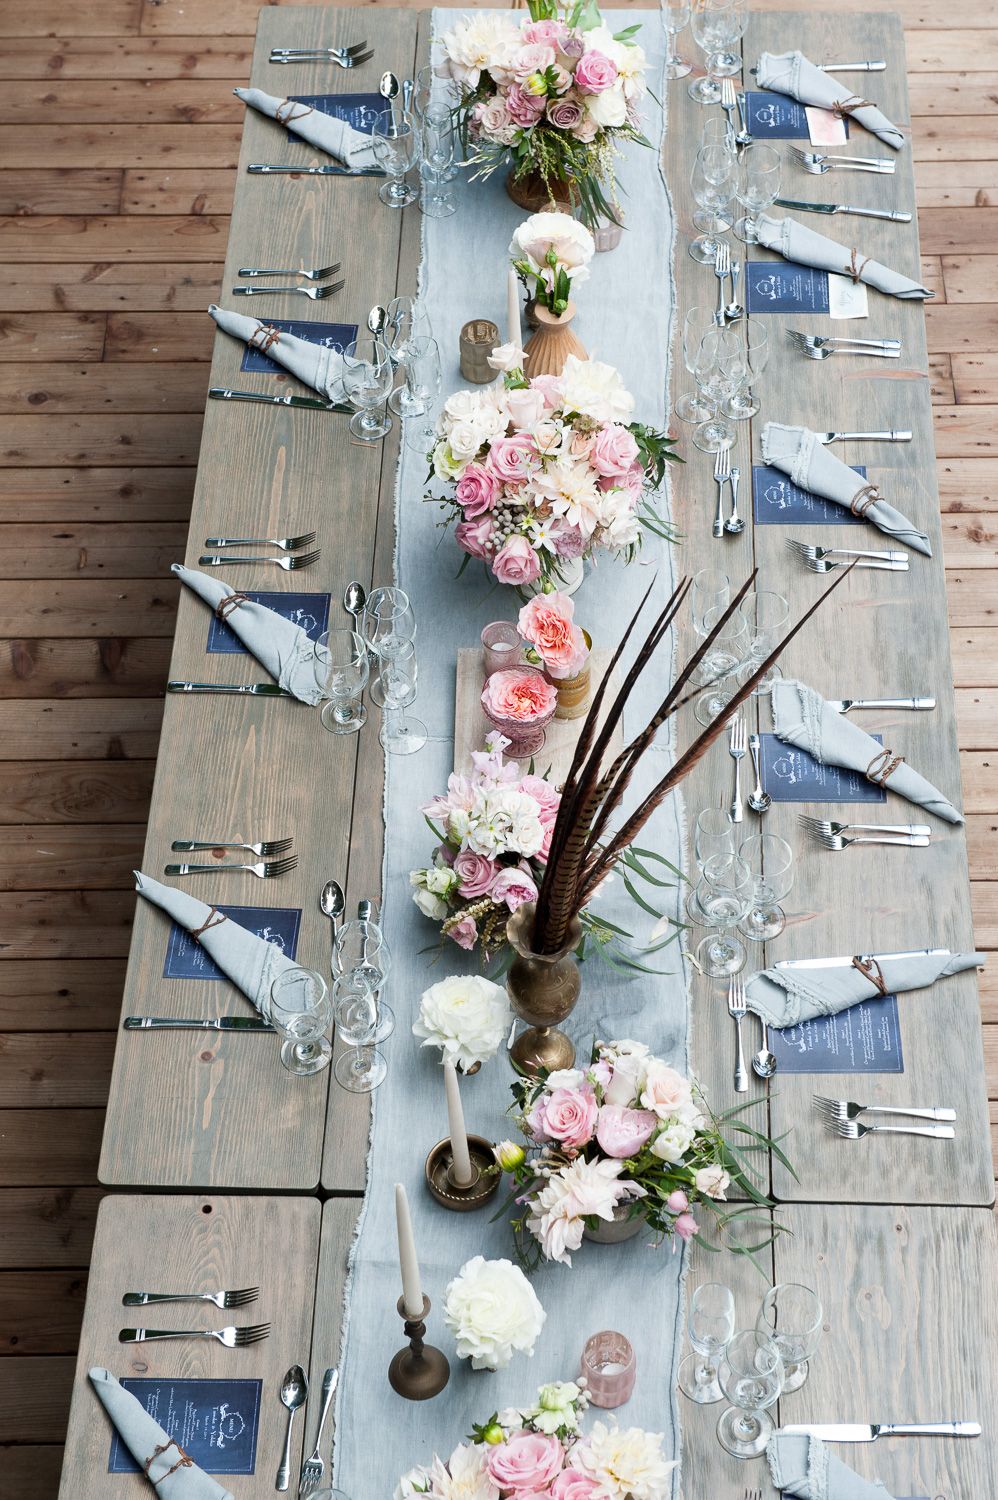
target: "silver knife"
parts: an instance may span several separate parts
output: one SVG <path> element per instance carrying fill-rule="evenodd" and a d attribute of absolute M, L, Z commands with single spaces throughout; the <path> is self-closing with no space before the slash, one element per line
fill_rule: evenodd
<path fill-rule="evenodd" d="M 166 684 L 166 691 L 170 693 L 193 694 L 222 694 L 293 698 L 293 694 L 274 683 L 257 683 L 245 685 L 172 680 Z"/>
<path fill-rule="evenodd" d="M 326 164 L 315 166 L 301 166 L 290 164 L 268 163 L 250 163 L 246 170 L 252 174 L 282 174 L 316 176 L 335 176 L 339 175 L 365 177 L 381 177 L 385 175 L 381 169 L 375 167 L 352 169 L 340 165 Z"/>
<path fill-rule="evenodd" d="M 136 1030 L 187 1030 L 225 1032 L 264 1032 L 273 1033 L 274 1029 L 271 1024 L 260 1017 L 238 1016 L 226 1016 L 204 1019 L 190 1019 L 181 1017 L 127 1016 L 123 1023 L 123 1029 Z"/>
<path fill-rule="evenodd" d="M 839 72 L 879 72 L 886 71 L 887 63 L 883 60 L 868 60 L 866 61 L 817 65 L 820 71 L 832 73 Z"/>
<path fill-rule="evenodd" d="M 851 967 L 853 963 L 853 955 L 839 957 L 819 958 L 800 960 L 779 960 L 772 966 L 779 969 L 805 969 L 809 970 Z M 858 956 L 869 958 L 874 958 L 878 961 L 902 960 L 926 956 L 951 956 L 951 951 L 947 948 L 936 948 L 919 950 Z"/>
<path fill-rule="evenodd" d="M 912 221 L 912 213 L 907 211 L 875 209 L 845 204 L 831 204 L 802 201 L 783 198 L 776 198 L 774 203 L 785 208 L 828 215 L 844 214 L 897 222 L 908 223 Z"/>
<path fill-rule="evenodd" d="M 320 399 L 291 394 L 280 395 L 238 390 L 224 387 L 211 387 L 208 393 L 210 399 L 243 402 L 252 402 L 296 408 L 348 413 L 354 410 L 351 406 L 341 403 L 327 402 Z"/>
<path fill-rule="evenodd" d="M 783 1433 L 817 1436 L 827 1441 L 860 1443 L 873 1442 L 879 1437 L 902 1436 L 945 1436 L 966 1438 L 979 1437 L 982 1429 L 978 1422 L 930 1422 L 926 1423 L 838 1424 L 800 1424 L 780 1427 Z"/>

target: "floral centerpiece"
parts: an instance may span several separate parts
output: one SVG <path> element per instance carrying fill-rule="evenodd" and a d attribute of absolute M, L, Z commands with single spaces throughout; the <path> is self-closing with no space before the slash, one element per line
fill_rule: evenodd
<path fill-rule="evenodd" d="M 443 57 L 436 71 L 454 80 L 462 89 L 457 115 L 467 159 L 482 178 L 506 164 L 510 167 L 509 189 L 515 200 L 528 207 L 566 203 L 593 228 L 602 218 L 617 221 L 614 165 L 619 146 L 629 140 L 649 144 L 641 132 L 639 105 L 646 91 L 644 51 L 634 42 L 636 25 L 614 33 L 605 25 L 594 0 L 580 0 L 567 8 L 551 0 L 529 0 L 529 15 L 518 22 L 507 14 L 475 14 L 463 17 L 441 37 Z"/>
<path fill-rule="evenodd" d="M 473 1428 L 473 1434 L 444 1461 L 435 1455 L 431 1465 L 414 1468 L 399 1481 L 394 1500 L 412 1500 L 412 1496 L 428 1496 L 432 1500 L 517 1500 L 637 1500 L 666 1500 L 672 1489 L 672 1474 L 677 1462 L 664 1458 L 662 1435 L 637 1428 L 619 1429 L 613 1422 L 597 1421 L 583 1434 L 580 1421 L 589 1404 L 584 1380 L 543 1384 L 533 1404 L 496 1413 Z"/>
<path fill-rule="evenodd" d="M 510 1029 L 511 1013 L 508 997 L 504 988 L 481 975 L 447 977 L 431 986 L 421 996 L 418 1015 L 411 1029 L 423 1047 L 439 1047 L 442 1060 L 449 1060 L 465 1074 L 477 1072 L 483 1064 L 495 1055 Z"/>
<path fill-rule="evenodd" d="M 446 401 L 437 424 L 437 440 L 429 456 L 432 476 L 448 487 L 446 497 L 427 495 L 445 506 L 458 544 L 469 557 L 481 559 L 498 582 L 529 590 L 566 581 L 582 560 L 605 552 L 632 561 L 640 544 L 642 526 L 670 536 L 646 497 L 664 480 L 666 462 L 676 459 L 670 438 L 633 420 L 634 399 L 613 366 L 570 355 L 560 376 L 542 375 L 527 380 L 522 371 L 522 351 L 505 345 L 494 357 L 495 364 L 507 364 L 504 384 L 456 391 Z"/>
<path fill-rule="evenodd" d="M 574 621 L 574 602 L 570 597 L 556 590 L 535 595 L 525 603 L 519 611 L 517 629 L 527 648 L 527 661 L 535 659 L 543 668 L 549 678 L 559 681 L 575 678 L 581 673 L 590 656 L 590 645 L 584 633 Z"/>
<path fill-rule="evenodd" d="M 624 1040 L 594 1044 L 589 1065 L 518 1080 L 512 1085 L 520 1126 L 529 1148 L 507 1140 L 496 1148 L 497 1162 L 516 1182 L 515 1203 L 525 1211 L 513 1226 L 526 1259 L 542 1258 L 571 1265 L 571 1253 L 579 1248 L 586 1231 L 599 1233 L 600 1225 L 629 1220 L 675 1242 L 700 1237 L 699 1212 L 724 1218 L 722 1204 L 731 1181 L 756 1205 L 768 1202 L 753 1180 L 744 1151 L 772 1144 L 741 1120 L 733 1127 L 750 1139 L 746 1148 L 735 1148 L 721 1133 L 695 1083 L 658 1058 L 641 1042 Z"/>
<path fill-rule="evenodd" d="M 516 229 L 509 248 L 512 264 L 532 299 L 558 316 L 564 314 L 569 304 L 573 285 L 582 284 L 589 276 L 589 264 L 595 252 L 595 242 L 590 231 L 570 216 L 559 212 L 539 212 L 526 220 Z"/>

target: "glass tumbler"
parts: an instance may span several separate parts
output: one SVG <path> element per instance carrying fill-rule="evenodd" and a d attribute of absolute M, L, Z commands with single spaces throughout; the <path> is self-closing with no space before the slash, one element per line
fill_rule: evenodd
<path fill-rule="evenodd" d="M 524 644 L 516 625 L 509 621 L 495 621 L 485 626 L 481 633 L 484 675 L 486 679 L 497 671 L 525 664 Z"/>
<path fill-rule="evenodd" d="M 634 1389 L 636 1376 L 636 1358 L 631 1342 L 622 1334 L 609 1329 L 591 1336 L 584 1345 L 580 1365 L 580 1375 L 586 1379 L 589 1398 L 593 1405 L 606 1409 L 616 1408 L 628 1401 Z"/>

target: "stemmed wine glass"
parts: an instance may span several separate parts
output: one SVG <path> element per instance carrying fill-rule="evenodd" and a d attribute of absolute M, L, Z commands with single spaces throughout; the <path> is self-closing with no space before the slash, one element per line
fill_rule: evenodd
<path fill-rule="evenodd" d="M 748 654 L 748 626 L 740 607 L 734 610 L 722 626 L 721 622 L 727 609 L 726 605 L 708 610 L 704 615 L 705 637 L 721 625 L 707 653 L 702 660 L 701 671 L 708 685 L 706 690 L 693 704 L 696 721 L 707 728 L 728 705 L 735 690 L 735 674 Z"/>
<path fill-rule="evenodd" d="M 446 105 L 429 104 L 425 109 L 422 118 L 420 170 L 421 182 L 420 209 L 427 217 L 441 218 L 452 215 L 456 208 L 453 193 L 447 186 L 453 177 L 454 141 L 454 129 L 451 111 Z"/>
<path fill-rule="evenodd" d="M 678 1385 L 681 1392 L 697 1404 L 714 1404 L 724 1397 L 717 1378 L 717 1363 L 735 1331 L 735 1308 L 733 1294 L 727 1286 L 717 1283 L 708 1283 L 698 1287 L 693 1294 L 688 1315 L 687 1331 L 690 1344 L 695 1353 L 684 1357 L 678 1369 Z"/>
<path fill-rule="evenodd" d="M 379 998 L 391 967 L 391 953 L 381 926 L 369 918 L 357 918 L 343 924 L 339 929 L 333 946 L 332 971 L 338 977 L 355 974 L 372 990 L 377 1011 L 374 1041 L 380 1043 L 391 1035 L 395 1026 L 395 1018 L 392 1009 Z"/>
<path fill-rule="evenodd" d="M 370 669 L 366 642 L 355 632 L 343 626 L 320 634 L 315 644 L 314 669 L 317 684 L 326 700 L 321 711 L 320 718 L 324 728 L 334 733 L 343 734 L 357 732 L 368 719 L 363 697 Z"/>
<path fill-rule="evenodd" d="M 735 853 L 735 828 L 726 810 L 719 808 L 705 808 L 697 817 L 694 834 L 694 856 L 697 872 L 697 880 L 691 887 L 687 895 L 685 905 L 686 914 L 694 925 L 705 927 L 713 925 L 711 915 L 700 905 L 699 896 L 702 882 L 708 894 L 710 888 L 704 881 L 704 867 L 709 859 L 720 855 L 729 856 Z"/>
<path fill-rule="evenodd" d="M 416 632 L 416 621 L 408 594 L 401 588 L 389 585 L 376 587 L 367 595 L 360 622 L 362 635 L 376 658 L 390 657 L 414 639 Z"/>
<path fill-rule="evenodd" d="M 689 23 L 691 11 L 690 0 L 660 0 L 664 27 L 668 35 L 668 52 L 664 66 L 664 78 L 675 80 L 688 76 L 692 69 L 692 64 L 678 56 L 676 39 Z"/>
<path fill-rule="evenodd" d="M 376 160 L 390 178 L 379 190 L 380 201 L 393 208 L 402 208 L 416 199 L 418 193 L 405 179 L 406 175 L 417 163 L 419 151 L 419 135 L 411 117 L 403 112 L 389 111 L 373 126 L 372 145 Z"/>
<path fill-rule="evenodd" d="M 724 77 L 736 75 L 742 68 L 742 59 L 739 52 L 734 50 L 735 43 L 741 39 L 747 27 L 747 9 L 746 0 L 722 0 L 717 9 L 715 28 L 719 49 L 709 58 L 709 71 L 712 77 Z"/>
<path fill-rule="evenodd" d="M 771 206 L 780 192 L 781 176 L 781 156 L 775 148 L 765 143 L 753 142 L 743 148 L 739 157 L 735 195 L 748 212 L 734 224 L 734 233 L 744 244 L 758 244 L 757 223 L 759 215 Z"/>
<path fill-rule="evenodd" d="M 765 1294 L 756 1323 L 757 1334 L 772 1341 L 781 1355 L 784 1367 L 783 1394 L 791 1393 L 801 1388 L 807 1379 L 809 1371 L 808 1361 L 816 1352 L 822 1333 L 823 1310 L 820 1299 L 813 1290 L 801 1284 L 786 1283 L 774 1286 Z"/>
<path fill-rule="evenodd" d="M 736 439 L 736 432 L 730 420 L 723 416 L 718 407 L 732 392 L 732 382 L 729 370 L 731 358 L 739 340 L 739 335 L 732 330 L 715 326 L 704 332 L 694 365 L 694 377 L 703 396 L 714 403 L 714 413 L 694 429 L 693 438 L 694 445 L 703 452 L 716 453 L 733 446 Z"/>
<path fill-rule="evenodd" d="M 430 434 L 425 446 L 431 446 L 434 433 L 431 412 L 440 388 L 441 380 L 439 350 L 435 339 L 427 337 L 415 337 L 408 340 L 399 356 L 399 362 L 404 371 L 405 380 L 403 385 L 392 392 L 389 402 L 390 407 L 404 418 L 424 417 L 428 420 L 420 425 L 422 430 L 429 426 Z"/>
<path fill-rule="evenodd" d="M 731 220 L 724 214 L 734 192 L 737 164 L 735 158 L 726 147 L 718 145 L 705 145 L 698 149 L 691 172 L 691 189 L 699 209 L 692 215 L 695 226 L 703 232 L 689 244 L 689 255 L 700 264 L 714 264 L 719 246 L 717 236 L 731 228 Z"/>
<path fill-rule="evenodd" d="M 753 1458 L 763 1454 L 774 1429 L 767 1410 L 776 1403 L 782 1390 L 784 1374 L 782 1359 L 774 1341 L 760 1336 L 754 1329 L 737 1333 L 724 1350 L 718 1370 L 718 1379 L 723 1392 L 733 1404 L 721 1414 L 717 1427 L 717 1436 L 722 1446 L 736 1458 Z"/>
<path fill-rule="evenodd" d="M 704 76 L 693 81 L 688 87 L 689 97 L 699 104 L 716 104 L 720 102 L 721 92 L 720 87 L 711 74 L 711 61 L 723 48 L 726 34 L 721 21 L 724 0 L 692 0 L 690 23 L 692 35 L 697 45 L 704 54 L 707 70 Z"/>
<path fill-rule="evenodd" d="M 684 363 L 689 374 L 695 377 L 698 359 L 704 334 L 716 326 L 712 309 L 704 307 L 691 307 L 684 318 L 682 341 Z M 674 409 L 677 416 L 684 422 L 698 424 L 714 415 L 717 406 L 697 389 L 692 393 L 685 393 L 677 398 Z"/>
<path fill-rule="evenodd" d="M 737 855 L 719 854 L 710 857 L 704 864 L 701 880 L 697 888 L 697 901 L 705 913 L 713 930 L 698 944 L 695 956 L 703 973 L 710 978 L 724 978 L 740 972 L 747 960 L 747 950 L 733 930 L 741 920 L 747 908 L 753 888 L 753 878 L 749 867 Z"/>
<path fill-rule="evenodd" d="M 382 656 L 379 662 L 378 675 L 371 688 L 371 699 L 383 709 L 383 719 L 379 739 L 387 753 L 406 755 L 419 751 L 427 742 L 426 724 L 403 711 L 415 701 L 417 693 L 417 664 L 413 642 L 409 640 L 390 655 Z"/>
<path fill-rule="evenodd" d="M 378 1018 L 378 1007 L 375 994 L 368 980 L 361 971 L 355 970 L 336 978 L 333 987 L 333 1011 L 338 1039 L 350 1050 L 342 1052 L 334 1066 L 334 1075 L 338 1083 L 348 1091 L 360 1093 L 371 1093 L 384 1079 L 387 1073 L 387 1062 L 375 1046 Z"/>
<path fill-rule="evenodd" d="M 740 679 L 744 682 L 766 658 L 778 643 L 790 615 L 789 604 L 785 598 L 772 590 L 755 590 L 745 595 L 740 606 L 746 620 L 749 638 L 748 659 L 743 668 Z M 775 662 L 762 677 L 754 690 L 754 695 L 764 695 L 771 692 L 773 683 L 782 677 L 782 668 Z"/>
<path fill-rule="evenodd" d="M 792 848 L 785 840 L 773 834 L 751 835 L 740 844 L 738 853 L 753 872 L 753 890 L 748 909 L 739 925 L 739 932 L 752 941 L 763 942 L 779 936 L 787 922 L 781 903 L 792 889 L 794 860 Z"/>
<path fill-rule="evenodd" d="M 320 1072 L 329 1065 L 332 1049 L 325 1034 L 332 1016 L 332 1008 L 326 985 L 321 975 L 303 968 L 294 967 L 278 975 L 271 986 L 269 1020 L 284 1038 L 280 1054 L 282 1063 L 293 1074 L 305 1076 Z"/>
<path fill-rule="evenodd" d="M 380 338 L 367 334 L 350 342 L 342 353 L 342 373 L 344 392 L 356 411 L 349 424 L 350 432 L 362 441 L 375 442 L 391 431 L 392 421 L 385 404 L 393 386 L 394 370 L 389 351 Z"/>
<path fill-rule="evenodd" d="M 757 319 L 745 319 L 744 324 L 744 338 L 725 354 L 725 372 L 733 388 L 732 393 L 722 404 L 722 414 L 735 420 L 745 420 L 757 414 L 761 408 L 752 393 L 752 383 L 762 375 L 767 362 L 769 349 L 767 331 Z"/>

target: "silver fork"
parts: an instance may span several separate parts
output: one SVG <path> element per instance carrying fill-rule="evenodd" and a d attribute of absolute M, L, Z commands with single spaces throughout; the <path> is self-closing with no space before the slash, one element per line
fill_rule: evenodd
<path fill-rule="evenodd" d="M 858 568 L 888 571 L 909 571 L 909 562 L 894 562 L 871 560 L 861 558 L 854 560 L 854 566 Z M 826 559 L 821 560 L 811 559 L 805 559 L 805 565 L 810 571 L 821 574 L 826 574 L 840 567 L 848 566 L 849 562 L 845 558 L 841 561 Z"/>
<path fill-rule="evenodd" d="M 363 52 L 368 45 L 366 39 L 358 43 L 345 46 L 323 48 L 318 46 L 297 48 L 285 47 L 272 47 L 270 57 L 287 56 L 316 55 L 355 56 Z"/>
<path fill-rule="evenodd" d="M 741 789 L 741 761 L 747 751 L 747 733 L 744 717 L 739 713 L 729 724 L 729 753 L 734 761 L 734 791 L 730 811 L 731 820 L 737 824 L 743 822 L 744 812 Z"/>
<path fill-rule="evenodd" d="M 730 451 L 725 449 L 720 451 L 716 454 L 713 476 L 718 487 L 716 511 L 712 527 L 712 534 L 715 539 L 723 538 L 725 528 L 723 502 L 724 487 L 730 478 Z"/>
<path fill-rule="evenodd" d="M 210 841 L 176 840 L 171 843 L 171 851 L 188 853 L 218 849 L 226 849 L 250 852 L 261 858 L 283 854 L 292 847 L 293 838 L 250 843 L 231 841 Z"/>
<path fill-rule="evenodd" d="M 863 832 L 894 834 L 905 836 L 931 836 L 931 828 L 927 825 L 892 825 L 876 824 L 872 825 L 845 823 L 817 818 L 807 815 L 798 815 L 798 823 L 807 832 L 816 836 L 831 837 L 842 833 Z"/>
<path fill-rule="evenodd" d="M 742 1035 L 742 1022 L 747 1013 L 744 981 L 735 975 L 729 979 L 728 996 L 728 1006 L 729 1014 L 735 1023 L 736 1033 L 736 1058 L 734 1076 L 735 1092 L 746 1092 L 748 1088 L 748 1077 L 744 1057 Z"/>
<path fill-rule="evenodd" d="M 930 836 L 879 837 L 835 834 L 831 835 L 815 834 L 815 838 L 823 847 L 836 852 L 840 852 L 854 844 L 865 845 L 886 845 L 898 847 L 925 848 L 930 845 Z"/>
<path fill-rule="evenodd" d="M 715 257 L 714 273 L 718 282 L 718 301 L 715 316 L 715 323 L 721 326 L 725 324 L 725 284 L 731 272 L 730 247 L 722 241 L 717 247 Z"/>
<path fill-rule="evenodd" d="M 198 560 L 199 566 L 218 567 L 234 564 L 268 564 L 277 566 L 285 571 L 292 571 L 307 568 L 316 562 L 321 555 L 320 548 L 310 552 L 289 556 L 274 557 L 270 556 L 237 556 L 221 554 L 202 555 Z"/>
<path fill-rule="evenodd" d="M 786 539 L 786 545 L 789 550 L 809 561 L 821 561 L 835 557 L 852 558 L 869 558 L 882 561 L 905 562 L 909 561 L 909 554 L 903 550 L 891 549 L 885 551 L 821 547 L 804 543 L 795 539 Z"/>
<path fill-rule="evenodd" d="M 227 1291 L 177 1294 L 168 1294 L 145 1292 L 127 1292 L 122 1299 L 122 1305 L 127 1306 L 142 1306 L 154 1303 L 211 1303 L 220 1309 L 226 1310 L 243 1306 L 257 1300 L 259 1293 L 258 1286 L 244 1289 Z"/>
<path fill-rule="evenodd" d="M 232 288 L 232 294 L 245 296 L 274 294 L 302 295 L 314 301 L 324 300 L 335 294 L 345 286 L 345 279 L 326 286 L 320 287 L 290 286 L 237 286 Z"/>
<path fill-rule="evenodd" d="M 356 55 L 346 56 L 336 55 L 330 49 L 315 51 L 278 55 L 273 53 L 268 60 L 273 64 L 290 64 L 304 62 L 331 61 L 344 68 L 349 69 L 356 67 L 371 59 L 374 55 L 373 49 Z"/>
<path fill-rule="evenodd" d="M 890 339 L 873 339 L 853 338 L 842 336 L 819 336 L 787 328 L 785 331 L 790 339 L 804 341 L 819 348 L 827 346 L 852 345 L 868 349 L 882 349 L 901 350 L 902 344 L 900 340 Z"/>
<path fill-rule="evenodd" d="M 730 77 L 720 79 L 721 89 L 720 104 L 725 114 L 727 125 L 727 136 L 729 145 L 734 146 L 736 139 L 736 134 L 733 122 L 732 116 L 736 108 L 736 93 L 733 81 Z"/>
<path fill-rule="evenodd" d="M 289 268 L 256 268 L 242 267 L 236 273 L 241 278 L 255 278 L 273 275 L 279 275 L 298 276 L 313 281 L 321 282 L 336 274 L 341 268 L 341 263 L 336 263 L 328 267 L 311 269 Z"/>
<path fill-rule="evenodd" d="M 812 1096 L 813 1105 L 816 1110 L 827 1118 L 843 1121 L 851 1120 L 864 1113 L 911 1117 L 942 1122 L 952 1122 L 956 1120 L 956 1112 L 953 1108 L 941 1107 L 922 1108 L 910 1107 L 870 1106 L 850 1101 L 827 1098 L 822 1096 Z"/>
<path fill-rule="evenodd" d="M 941 1124 L 918 1126 L 890 1125 L 864 1125 L 857 1121 L 839 1121 L 828 1119 L 825 1127 L 833 1134 L 843 1139 L 858 1140 L 872 1133 L 886 1133 L 922 1136 L 938 1139 L 955 1139 L 954 1126 Z"/>
<path fill-rule="evenodd" d="M 795 146 L 791 146 L 791 155 L 805 170 L 814 175 L 820 175 L 835 169 L 865 171 L 881 174 L 893 174 L 895 170 L 895 161 L 883 158 L 851 157 L 805 151 Z"/>
<path fill-rule="evenodd" d="M 891 359 L 900 359 L 900 349 L 876 349 L 865 347 L 854 347 L 850 345 L 839 345 L 829 346 L 825 344 L 818 345 L 807 338 L 799 339 L 791 338 L 793 345 L 808 358 L 819 361 L 825 360 L 836 354 L 840 354 L 867 357 L 881 357 Z"/>
<path fill-rule="evenodd" d="M 308 546 L 315 541 L 317 533 L 313 530 L 296 536 L 280 538 L 236 537 L 210 537 L 205 539 L 204 546 L 213 548 L 252 545 L 267 545 L 276 547 L 287 552 L 293 552 Z"/>
<path fill-rule="evenodd" d="M 224 872 L 242 872 L 251 873 L 262 879 L 276 878 L 294 869 L 297 865 L 297 856 L 291 856 L 279 860 L 246 864 L 193 864 L 189 863 L 167 864 L 164 869 L 164 874 L 176 876 L 186 876 L 203 873 Z"/>
<path fill-rule="evenodd" d="M 326 1370 L 323 1381 L 322 1394 L 323 1400 L 317 1427 L 315 1447 L 313 1453 L 303 1464 L 300 1475 L 298 1493 L 301 1500 L 313 1492 L 319 1485 L 323 1477 L 324 1465 L 320 1450 L 320 1446 L 324 1424 L 332 1403 L 338 1383 L 339 1371 L 334 1367 Z"/>
<path fill-rule="evenodd" d="M 119 1330 L 118 1340 L 122 1343 L 139 1343 L 153 1340 L 172 1339 L 214 1340 L 231 1349 L 247 1346 L 267 1338 L 270 1330 L 270 1323 L 240 1327 L 229 1326 L 218 1330 L 127 1328 Z"/>

